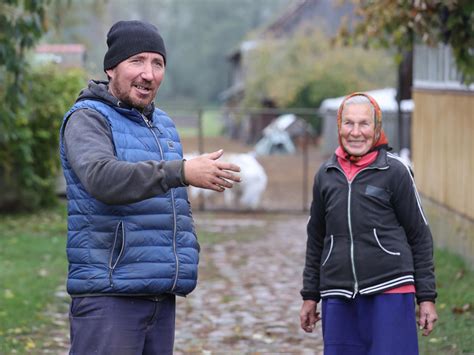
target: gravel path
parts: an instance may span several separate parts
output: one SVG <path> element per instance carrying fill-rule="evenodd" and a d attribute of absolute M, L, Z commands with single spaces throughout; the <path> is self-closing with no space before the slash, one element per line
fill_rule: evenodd
<path fill-rule="evenodd" d="M 319 322 L 314 333 L 306 335 L 299 327 L 299 319 L 301 276 L 304 260 L 306 216 L 282 216 L 277 218 L 257 220 L 251 217 L 237 222 L 241 225 L 252 223 L 263 223 L 264 235 L 251 240 L 241 241 L 230 240 L 222 243 L 202 247 L 200 277 L 197 289 L 187 298 L 178 300 L 177 320 L 175 350 L 175 354 L 322 354 L 322 336 Z M 209 227 L 214 222 L 196 216 L 198 230 Z"/>

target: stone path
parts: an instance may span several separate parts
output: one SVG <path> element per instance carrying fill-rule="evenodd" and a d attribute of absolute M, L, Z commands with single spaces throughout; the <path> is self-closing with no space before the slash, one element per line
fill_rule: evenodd
<path fill-rule="evenodd" d="M 322 354 L 322 340 L 320 323 L 313 334 L 305 334 L 299 327 L 299 320 L 301 277 L 304 259 L 306 216 L 286 216 L 259 221 L 264 224 L 264 236 L 256 236 L 255 240 L 239 241 L 232 240 L 209 246 L 204 246 L 201 255 L 201 272 L 198 287 L 188 298 L 178 300 L 175 354 Z M 212 227 L 212 221 L 196 217 L 198 231 L 204 228 Z M 239 220 L 240 225 L 257 222 L 254 218 L 246 220 Z"/>

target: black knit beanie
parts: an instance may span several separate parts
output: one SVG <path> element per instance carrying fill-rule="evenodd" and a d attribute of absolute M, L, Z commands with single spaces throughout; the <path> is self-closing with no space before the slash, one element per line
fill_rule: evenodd
<path fill-rule="evenodd" d="M 166 49 L 162 38 L 159 33 L 157 28 L 153 25 L 145 22 L 133 20 L 134 21 L 120 21 L 114 24 L 110 29 L 107 35 L 107 40 L 108 50 L 104 57 L 104 71 L 113 68 L 121 62 L 134 55 L 144 52 L 152 52 L 161 54 L 166 65 Z"/>

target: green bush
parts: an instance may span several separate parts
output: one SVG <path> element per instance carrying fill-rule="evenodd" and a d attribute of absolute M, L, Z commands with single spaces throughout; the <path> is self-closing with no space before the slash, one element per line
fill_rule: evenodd
<path fill-rule="evenodd" d="M 22 81 L 24 88 L 22 107 L 16 109 L 15 113 L 6 112 L 0 123 L 0 189 L 3 193 L 0 197 L 0 211 L 33 210 L 37 208 L 54 204 L 56 200 L 55 187 L 59 169 L 58 149 L 59 131 L 63 115 L 73 103 L 79 91 L 85 85 L 85 76 L 83 71 L 78 69 L 65 70 L 52 66 L 42 66 L 31 70 Z M 4 102 L 4 96 L 9 94 L 0 90 L 0 97 Z"/>

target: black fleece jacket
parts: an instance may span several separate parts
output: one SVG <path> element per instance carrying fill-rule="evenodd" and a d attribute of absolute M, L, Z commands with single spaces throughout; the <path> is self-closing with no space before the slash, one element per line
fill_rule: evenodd
<path fill-rule="evenodd" d="M 358 294 L 365 295 L 380 293 L 403 285 L 415 284 L 417 301 L 434 301 L 436 297 L 433 258 L 433 246 L 431 233 L 419 197 L 410 168 L 400 161 L 398 157 L 381 149 L 375 162 L 363 169 L 349 183 L 335 156 L 322 165 L 315 177 L 311 213 L 307 228 L 308 237 L 305 268 L 303 274 L 303 287 L 301 291 L 303 298 L 317 301 L 325 297 L 342 297 L 351 298 Z"/>

